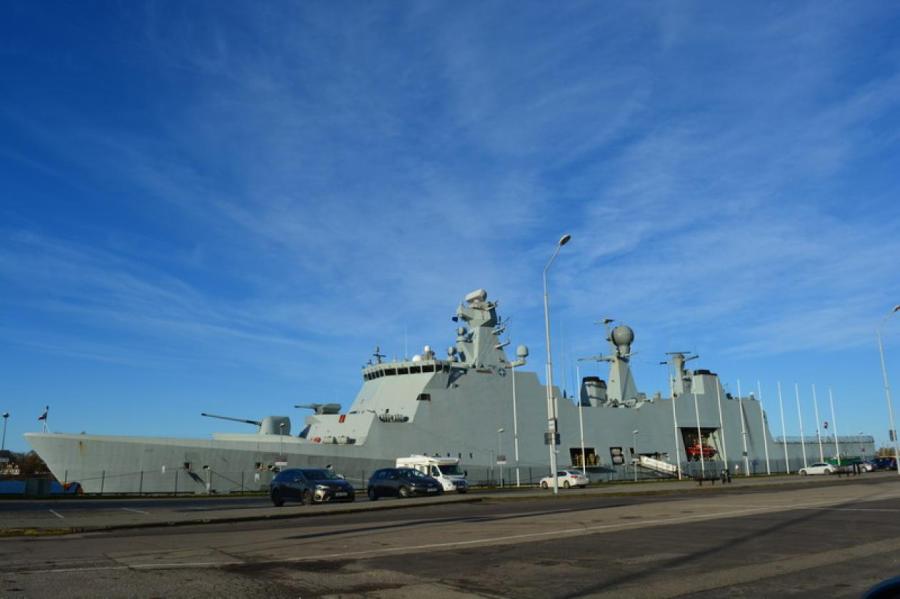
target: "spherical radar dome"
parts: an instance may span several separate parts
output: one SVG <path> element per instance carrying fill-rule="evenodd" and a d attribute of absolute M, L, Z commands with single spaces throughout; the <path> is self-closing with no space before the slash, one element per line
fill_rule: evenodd
<path fill-rule="evenodd" d="M 625 325 L 619 325 L 614 328 L 611 335 L 613 343 L 618 347 L 630 346 L 634 340 L 634 333 L 632 329 Z"/>

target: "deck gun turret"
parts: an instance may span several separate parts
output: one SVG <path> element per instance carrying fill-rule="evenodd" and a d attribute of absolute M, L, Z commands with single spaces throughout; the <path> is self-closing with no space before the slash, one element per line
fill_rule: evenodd
<path fill-rule="evenodd" d="M 255 425 L 258 427 L 258 434 L 279 435 L 291 435 L 291 422 L 289 417 L 285 416 L 268 416 L 260 420 L 244 419 L 224 416 L 206 413 L 201 413 L 201 416 Z"/>

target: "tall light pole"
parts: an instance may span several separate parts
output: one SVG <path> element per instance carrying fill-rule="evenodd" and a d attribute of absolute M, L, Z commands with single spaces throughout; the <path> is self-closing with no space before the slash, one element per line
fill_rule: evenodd
<path fill-rule="evenodd" d="M 550 476 L 552 480 L 554 495 L 558 495 L 558 491 L 556 448 L 558 424 L 553 395 L 553 377 L 551 350 L 549 307 L 549 296 L 547 280 L 547 274 L 550 267 L 559 253 L 562 247 L 570 241 L 571 235 L 565 234 L 559 240 L 551 257 L 543 271 L 544 309 L 547 362 L 546 367 L 546 392 L 548 419 L 548 429 L 544 440 L 548 444 L 550 459 Z"/>
<path fill-rule="evenodd" d="M 577 388 L 578 390 L 578 403 L 579 423 L 581 447 L 581 457 L 583 474 L 586 478 L 586 469 L 585 446 L 584 439 L 583 416 L 583 403 L 581 389 L 582 389 L 580 371 L 580 367 L 576 362 L 576 375 L 578 382 Z"/>
<path fill-rule="evenodd" d="M 880 325 L 876 330 L 879 348 L 880 358 L 889 418 L 890 432 L 890 436 L 893 442 L 895 452 L 894 456 L 898 474 L 900 474 L 900 453 L 898 453 L 898 444 L 897 435 L 895 427 L 890 389 L 885 362 L 882 335 L 882 330 L 891 316 L 900 310 L 900 305 L 896 305 L 882 320 Z"/>
<path fill-rule="evenodd" d="M 497 460 L 499 468 L 499 485 L 502 489 L 503 485 L 503 466 L 501 458 L 502 454 L 502 435 L 505 430 L 503 427 L 497 429 L 498 439 L 498 447 Z"/>
<path fill-rule="evenodd" d="M 638 451 L 637 444 L 637 437 L 639 433 L 639 430 L 633 430 L 633 440 L 634 458 L 633 462 L 634 476 L 634 482 L 637 482 L 637 468 L 640 461 L 640 455 Z"/>
<path fill-rule="evenodd" d="M 7 426 L 7 422 L 10 415 L 7 411 L 2 414 L 3 422 L 2 442 L 0 442 L 0 451 L 5 450 L 5 441 Z"/>
<path fill-rule="evenodd" d="M 528 353 L 527 346 L 521 345 L 517 347 L 517 355 L 518 359 L 510 364 L 511 371 L 512 385 L 514 446 L 514 456 L 516 467 L 516 486 L 520 487 L 519 453 L 518 440 L 517 411 L 517 402 L 515 372 L 516 368 L 525 364 Z"/>

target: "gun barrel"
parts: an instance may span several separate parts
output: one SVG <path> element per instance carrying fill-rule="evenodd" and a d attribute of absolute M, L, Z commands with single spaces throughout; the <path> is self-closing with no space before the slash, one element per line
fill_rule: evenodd
<path fill-rule="evenodd" d="M 256 425 L 257 426 L 261 426 L 262 422 L 257 420 L 245 419 L 224 416 L 206 413 L 201 413 L 201 416 L 243 423 Z"/>

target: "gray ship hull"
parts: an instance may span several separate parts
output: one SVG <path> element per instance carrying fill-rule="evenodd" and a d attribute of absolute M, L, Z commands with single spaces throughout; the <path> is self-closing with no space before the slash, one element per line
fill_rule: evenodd
<path fill-rule="evenodd" d="M 122 493 L 227 492 L 265 488 L 275 471 L 284 467 L 329 465 L 358 486 L 377 468 L 392 465 L 398 457 L 419 454 L 459 457 L 472 482 L 491 481 L 499 475 L 498 456 L 505 456 L 506 480 L 516 480 L 512 471 L 517 465 L 524 483 L 548 475 L 549 447 L 544 442 L 548 421 L 546 389 L 533 372 L 515 372 L 515 420 L 513 392 L 513 368 L 498 342 L 494 304 L 471 302 L 457 313 L 471 328 L 458 328 L 457 349 L 444 360 L 436 359 L 429 349 L 410 361 L 383 363 L 379 357 L 363 370 L 363 385 L 346 414 L 312 414 L 300 436 L 281 434 L 217 434 L 209 440 L 49 433 L 28 433 L 26 438 L 60 481 L 78 481 L 86 492 Z M 766 416 L 757 398 L 731 398 L 712 372 L 684 370 L 683 358 L 674 360 L 670 396 L 649 399 L 636 391 L 626 359 L 631 350 L 610 336 L 613 355 L 601 357 L 610 363 L 609 387 L 595 394 L 586 379 L 578 400 L 561 397 L 555 388 L 560 438 L 558 461 L 560 467 L 583 465 L 594 480 L 623 475 L 636 455 L 650 456 L 680 466 L 686 474 L 715 473 L 726 466 L 734 473 L 795 471 L 804 464 L 800 443 L 778 443 L 769 433 Z M 845 440 L 842 455 L 874 454 L 874 442 L 870 436 Z M 819 461 L 818 444 L 806 444 L 807 462 Z M 823 457 L 836 455 L 829 438 L 823 437 L 831 451 Z"/>

